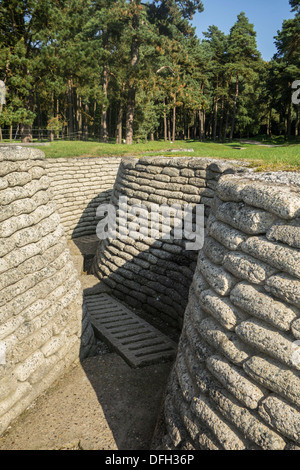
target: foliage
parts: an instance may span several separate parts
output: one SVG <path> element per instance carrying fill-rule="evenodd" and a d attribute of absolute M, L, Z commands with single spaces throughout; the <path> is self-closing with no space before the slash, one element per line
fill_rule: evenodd
<path fill-rule="evenodd" d="M 274 40 L 278 51 L 270 62 L 263 61 L 257 48 L 255 28 L 241 11 L 227 36 L 215 25 L 210 25 L 201 42 L 190 22 L 194 14 L 203 10 L 203 2 L 199 0 L 154 0 L 147 3 L 135 0 L 1 0 L 0 5 L 0 80 L 4 81 L 7 89 L 6 102 L 0 114 L 0 127 L 4 128 L 13 126 L 45 128 L 54 132 L 60 131 L 69 138 L 100 139 L 105 142 L 116 137 L 119 143 L 124 136 L 128 144 L 137 139 L 162 138 L 171 140 L 191 137 L 203 141 L 207 139 L 224 142 L 238 136 L 250 137 L 256 134 L 281 134 L 287 139 L 299 135 L 299 105 L 292 105 L 292 83 L 300 78 L 300 0 L 290 0 L 291 9 L 295 14 L 294 18 L 284 21 Z"/>

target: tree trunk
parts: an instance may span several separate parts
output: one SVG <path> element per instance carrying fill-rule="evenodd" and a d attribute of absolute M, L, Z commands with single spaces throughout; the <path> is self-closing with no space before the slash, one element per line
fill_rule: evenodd
<path fill-rule="evenodd" d="M 194 141 L 197 137 L 197 114 L 195 110 L 194 113 L 194 128 L 193 133 L 194 135 L 193 134 Z"/>
<path fill-rule="evenodd" d="M 82 104 L 81 97 L 79 96 L 77 96 L 77 109 L 76 111 L 77 123 L 78 139 L 81 140 L 82 128 L 82 108 L 81 110 Z"/>
<path fill-rule="evenodd" d="M 108 113 L 108 119 L 107 136 L 107 141 L 109 141 L 110 134 L 111 136 L 112 134 L 112 107 L 110 106 L 108 106 L 107 115 Z"/>
<path fill-rule="evenodd" d="M 183 140 L 186 140 L 186 124 L 185 109 L 183 105 L 182 112 L 182 122 L 183 136 Z"/>
<path fill-rule="evenodd" d="M 37 113 L 38 131 L 38 140 L 41 140 L 41 114 L 40 99 L 38 91 L 36 94 L 37 109 Z"/>
<path fill-rule="evenodd" d="M 168 135 L 168 139 L 171 143 L 171 125 L 169 113 L 167 119 Z"/>
<path fill-rule="evenodd" d="M 239 95 L 239 75 L 237 75 L 236 80 L 236 90 L 233 109 L 232 126 L 231 124 L 230 139 L 229 138 L 230 143 L 231 143 L 233 139 L 234 129 L 235 127 L 236 117 L 237 103 Z"/>
<path fill-rule="evenodd" d="M 56 98 L 56 116 L 59 121 L 59 100 L 60 99 Z M 58 140 L 60 136 L 60 132 L 58 129 L 56 133 L 56 137 Z"/>
<path fill-rule="evenodd" d="M 175 142 L 176 123 L 176 97 L 174 98 L 173 115 L 173 122 L 172 137 L 172 141 Z"/>
<path fill-rule="evenodd" d="M 198 111 L 199 123 L 199 139 L 202 143 L 205 139 L 205 111 L 204 108 L 201 112 L 201 110 Z M 201 89 L 202 93 L 203 97 L 204 95 L 204 81 L 202 81 Z"/>
<path fill-rule="evenodd" d="M 166 142 L 168 137 L 168 133 L 167 118 L 165 110 L 164 113 L 163 117 L 164 125 L 164 141 Z M 164 109 L 165 109 L 166 102 L 164 97 L 163 101 Z"/>
<path fill-rule="evenodd" d="M 94 101 L 93 110 L 93 128 L 92 126 L 93 138 L 97 137 L 96 136 L 96 115 L 97 107 L 97 103 L 98 102 Z"/>
<path fill-rule="evenodd" d="M 86 142 L 88 139 L 88 118 L 89 110 L 89 106 L 86 102 L 85 107 L 85 113 L 83 121 L 83 138 Z"/>
<path fill-rule="evenodd" d="M 214 116 L 213 133 L 213 141 L 216 141 L 217 131 L 217 125 L 218 107 L 218 98 L 215 99 Z"/>
<path fill-rule="evenodd" d="M 271 133 L 270 131 L 271 127 L 271 108 L 268 113 L 267 124 L 267 136 L 270 137 Z"/>
<path fill-rule="evenodd" d="M 228 102 L 226 113 L 226 117 L 224 129 L 223 138 L 223 143 L 226 143 L 226 139 L 228 127 L 229 121 L 229 104 Z"/>
<path fill-rule="evenodd" d="M 200 110 L 198 111 L 199 121 L 199 140 L 202 142 L 206 141 L 205 140 L 205 112 L 204 110 Z"/>
<path fill-rule="evenodd" d="M 219 98 L 217 97 L 215 98 L 214 109 L 214 115 L 213 132 L 213 141 L 216 141 L 217 129 L 217 122 L 218 110 L 218 106 Z M 219 76 L 217 73 L 217 77 L 216 90 L 215 90 L 217 93 L 219 86 Z"/>
<path fill-rule="evenodd" d="M 222 98 L 221 107 L 221 114 L 219 128 L 219 134 L 218 138 L 219 144 L 222 140 L 223 125 L 224 121 L 224 97 Z"/>
<path fill-rule="evenodd" d="M 68 136 L 70 140 L 73 140 L 74 132 L 73 110 L 73 95 L 72 84 L 72 80 L 69 79 L 68 82 L 68 128 Z"/>
<path fill-rule="evenodd" d="M 136 92 L 135 88 L 131 87 L 130 88 L 128 92 L 127 101 L 126 122 L 126 144 L 129 145 L 133 144 L 133 124 L 135 108 L 135 100 Z"/>
<path fill-rule="evenodd" d="M 108 70 L 107 65 L 104 65 L 103 72 L 103 93 L 105 102 L 102 106 L 101 124 L 100 135 L 100 141 L 103 142 L 107 142 L 108 135 L 107 134 L 107 108 L 106 101 L 107 97 L 108 81 Z"/>
<path fill-rule="evenodd" d="M 123 113 L 123 106 L 121 102 L 120 105 L 117 118 L 117 127 L 116 132 L 117 130 L 116 137 L 116 142 L 117 144 L 121 144 L 122 142 L 122 131 Z"/>
<path fill-rule="evenodd" d="M 135 103 L 136 91 L 135 84 L 129 82 L 127 101 L 126 122 L 126 144 L 131 145 L 133 142 L 133 127 L 135 108 Z M 132 40 L 131 49 L 131 68 L 134 76 L 134 71 L 138 64 L 139 60 L 139 42 L 137 36 L 134 36 Z M 133 31 L 137 32 L 139 24 L 139 13 L 135 13 L 132 22 Z"/>

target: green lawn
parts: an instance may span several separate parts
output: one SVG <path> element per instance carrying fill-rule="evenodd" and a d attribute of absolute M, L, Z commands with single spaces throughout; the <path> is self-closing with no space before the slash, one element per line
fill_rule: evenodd
<path fill-rule="evenodd" d="M 128 146 L 123 144 L 119 145 L 112 143 L 106 144 L 95 142 L 69 141 L 56 141 L 47 146 L 40 147 L 45 154 L 47 158 L 64 158 L 78 156 L 135 156 L 140 157 L 146 155 L 178 156 L 182 155 L 194 157 L 203 157 L 244 160 L 250 162 L 252 166 L 256 167 L 260 170 L 287 170 L 300 171 L 300 145 L 296 143 L 283 144 L 270 147 L 236 141 L 231 144 L 220 144 L 211 142 L 203 143 L 195 141 L 177 141 L 171 144 L 164 141 L 135 144 Z M 171 149 L 193 149 L 193 152 L 166 152 Z M 266 145 L 268 142 L 262 142 Z"/>

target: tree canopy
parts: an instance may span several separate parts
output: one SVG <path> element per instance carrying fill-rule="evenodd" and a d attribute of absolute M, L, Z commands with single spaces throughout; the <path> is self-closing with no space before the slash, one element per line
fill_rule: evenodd
<path fill-rule="evenodd" d="M 240 12 L 228 35 L 221 31 L 217 25 L 210 25 L 201 41 L 197 36 L 191 22 L 195 13 L 203 11 L 203 2 L 199 0 L 155 0 L 148 2 L 137 0 L 0 0 L 0 78 L 6 85 L 6 103 L 0 107 L 0 138 L 9 136 L 11 140 L 18 132 L 25 142 L 46 132 L 49 138 L 96 139 L 106 142 L 113 140 L 130 144 L 141 139 L 198 139 L 202 141 L 209 139 L 220 142 L 231 141 L 236 137 L 247 137 L 259 134 L 281 134 L 288 138 L 299 135 L 299 105 L 292 102 L 293 83 L 300 78 L 300 0 L 289 0 L 294 18 L 283 21 L 281 29 L 274 38 L 277 51 L 271 61 L 265 62 L 257 48 L 255 26 L 250 23 L 245 13 Z"/>

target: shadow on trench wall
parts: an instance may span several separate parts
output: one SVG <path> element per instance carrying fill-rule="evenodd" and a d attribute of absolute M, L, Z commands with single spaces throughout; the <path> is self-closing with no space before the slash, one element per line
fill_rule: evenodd
<path fill-rule="evenodd" d="M 82 213 L 71 234 L 71 238 L 73 239 L 84 236 L 96 234 L 96 227 L 101 218 L 96 216 L 96 212 L 99 205 L 105 204 L 109 203 L 112 193 L 112 189 L 101 192 L 96 196 L 88 202 Z"/>
<path fill-rule="evenodd" d="M 190 285 L 196 264 L 197 252 L 184 250 L 184 241 L 164 240 L 157 240 L 146 249 L 140 245 L 141 241 L 135 241 L 120 248 L 120 240 L 108 240 L 100 242 L 94 234 L 88 243 L 84 243 L 84 237 L 72 239 L 82 256 L 86 258 L 85 266 L 91 266 L 91 256 L 94 261 L 92 271 L 95 276 L 86 276 L 93 279 L 93 286 L 84 288 L 84 297 L 105 292 L 115 298 L 174 341 L 178 342 Z M 119 450 L 150 449 L 151 441 L 161 410 L 163 397 L 172 365 L 172 361 L 164 362 L 133 369 L 118 354 L 103 351 L 103 343 L 94 357 L 82 359 L 81 364 L 89 381 L 93 388 Z M 127 259 L 130 252 L 138 247 L 144 249 Z M 82 350 L 87 348 L 83 337 Z M 176 247 L 173 253 L 172 246 Z"/>
<path fill-rule="evenodd" d="M 152 245 L 148 250 L 134 256 L 130 262 L 121 259 L 123 264 L 105 277 L 98 286 L 103 288 L 111 295 L 132 308 L 133 311 L 172 339 L 177 342 L 180 335 L 180 327 L 188 297 L 189 288 L 192 281 L 192 274 L 195 261 L 196 253 L 168 254 L 167 260 L 162 250 L 163 258 L 157 258 L 157 264 L 152 264 L 146 269 L 144 264 L 147 257 L 152 255 Z M 104 373 L 99 381 L 90 372 L 89 367 L 84 368 L 99 398 L 117 442 L 119 448 L 132 448 L 141 445 L 140 438 L 144 443 L 144 449 L 149 448 L 160 412 L 164 395 L 172 365 L 172 362 L 158 364 L 137 369 L 132 369 L 119 358 L 112 367 L 108 366 L 108 374 Z M 116 373 L 119 381 L 115 386 L 111 386 L 111 382 Z M 109 247 L 104 250 L 109 258 Z M 105 394 L 108 387 L 112 393 Z M 101 365 L 107 366 L 106 359 Z M 177 278 L 168 277 L 173 274 Z M 91 293 L 87 289 L 86 296 Z"/>
<path fill-rule="evenodd" d="M 162 403 L 170 372 L 173 364 L 172 360 L 142 367 L 137 369 L 132 368 L 117 354 L 111 351 L 103 353 L 103 344 L 100 343 L 100 353 L 92 358 L 82 359 L 81 365 L 96 394 L 98 400 L 114 438 L 118 450 L 149 450 L 155 429 L 162 407 Z M 189 257 L 170 254 L 168 261 L 164 259 L 151 269 L 147 270 L 140 265 L 151 252 L 151 246 L 148 251 L 132 258 L 131 262 L 126 261 L 102 280 L 94 278 L 96 282 L 93 287 L 87 287 L 83 292 L 84 297 L 103 292 L 107 293 L 118 300 L 156 328 L 177 342 L 180 334 L 180 320 L 183 316 L 191 280 L 185 276 L 185 283 L 179 286 L 179 282 L 165 276 L 171 267 L 180 271 L 180 265 L 184 272 L 188 265 L 195 264 Z M 160 297 L 174 305 L 160 304 Z M 134 273 L 136 267 L 141 267 L 142 272 Z M 166 294 L 172 290 L 171 300 Z M 82 253 L 86 252 L 81 244 Z M 86 346 L 83 340 L 83 351 Z"/>
<path fill-rule="evenodd" d="M 108 190 L 99 193 L 99 194 L 89 201 L 82 213 L 71 234 L 71 240 L 74 242 L 71 251 L 76 266 L 78 262 L 78 271 L 80 272 L 83 260 L 83 272 L 89 272 L 99 243 L 99 240 L 96 234 L 96 229 L 98 222 L 103 218 L 95 216 L 97 209 L 100 205 L 109 203 L 112 190 Z"/>
<path fill-rule="evenodd" d="M 107 240 L 100 243 L 92 265 L 91 271 L 106 287 L 111 295 L 127 305 L 156 326 L 169 336 L 171 332 L 180 332 L 182 327 L 185 308 L 187 304 L 189 291 L 197 261 L 197 252 L 184 250 L 184 241 L 171 239 L 157 240 L 148 246 L 142 241 L 131 240 L 127 238 L 125 242 L 119 239 Z"/>
<path fill-rule="evenodd" d="M 112 295 L 132 308 L 152 319 L 162 326 L 166 325 L 180 331 L 183 323 L 183 317 L 188 298 L 188 293 L 196 266 L 198 251 L 190 251 L 185 248 L 187 239 L 174 239 L 172 230 L 169 238 L 153 240 L 149 238 L 137 240 L 128 237 L 115 239 L 99 240 L 96 234 L 96 227 L 98 223 L 104 216 L 96 218 L 96 205 L 99 206 L 99 200 L 107 197 L 107 192 L 102 192 L 88 203 L 72 233 L 73 244 L 77 247 L 77 251 L 71 254 L 80 257 L 80 264 L 84 258 L 83 272 L 95 275 Z M 93 212 L 91 216 L 91 208 L 93 208 Z"/>
<path fill-rule="evenodd" d="M 173 364 L 172 360 L 149 365 L 139 368 L 131 368 L 121 356 L 114 352 L 112 348 L 106 347 L 102 341 L 102 337 L 98 337 L 98 342 L 91 352 L 91 357 L 82 356 L 81 365 L 95 393 L 108 427 L 113 436 L 116 448 L 120 450 L 150 450 L 151 444 L 159 417 L 161 413 L 164 395 L 168 380 Z M 179 338 L 180 330 L 169 325 L 160 317 L 151 315 L 145 311 L 132 308 L 133 311 L 175 341 Z M 116 293 L 119 301 L 128 307 L 128 303 L 122 293 L 112 289 L 102 281 L 98 280 L 93 287 L 89 287 L 83 290 L 84 297 L 93 295 L 102 292 L 108 293 L 114 297 Z M 82 337 L 82 351 L 86 353 L 86 338 Z M 131 291 L 132 299 L 135 295 L 135 291 Z"/>

